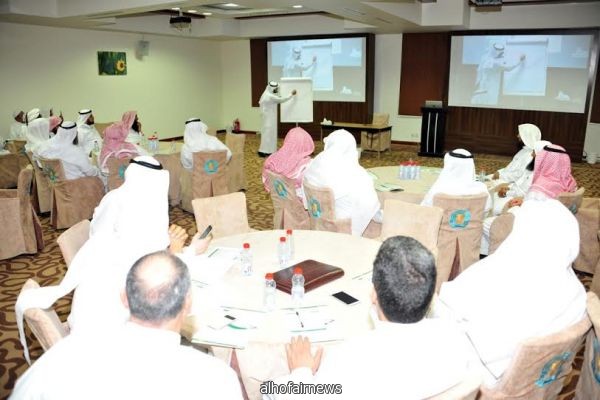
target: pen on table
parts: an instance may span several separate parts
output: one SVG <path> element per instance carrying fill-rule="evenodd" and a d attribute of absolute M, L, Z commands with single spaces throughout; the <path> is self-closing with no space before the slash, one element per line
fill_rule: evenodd
<path fill-rule="evenodd" d="M 327 325 L 334 322 L 336 320 L 332 319 L 324 323 L 324 325 Z"/>
<path fill-rule="evenodd" d="M 210 257 L 216 253 L 219 249 L 218 248 L 214 250 L 207 256 Z"/>
<path fill-rule="evenodd" d="M 351 279 L 356 279 L 364 276 L 372 272 L 372 270 L 368 270 L 370 271 L 367 271 L 358 275 L 357 275 Z"/>
<path fill-rule="evenodd" d="M 304 328 L 304 325 L 302 321 L 298 312 L 299 311 L 295 311 L 295 313 L 297 316 L 299 321 L 302 328 Z"/>

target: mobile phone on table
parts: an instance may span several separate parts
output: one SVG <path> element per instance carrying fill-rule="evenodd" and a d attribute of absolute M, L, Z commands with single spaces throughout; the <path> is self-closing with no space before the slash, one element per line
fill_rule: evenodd
<path fill-rule="evenodd" d="M 212 225 L 208 225 L 207 227 L 202 233 L 199 238 L 202 239 L 206 238 L 209 235 L 213 228 L 212 229 Z"/>
<path fill-rule="evenodd" d="M 227 314 L 226 315 L 209 320 L 207 324 L 210 328 L 217 330 L 223 329 L 225 327 L 237 319 L 234 316 Z"/>
<path fill-rule="evenodd" d="M 343 291 L 341 291 L 336 293 L 332 294 L 332 296 L 341 301 L 347 305 L 351 305 L 355 304 L 359 302 L 359 300 L 354 297 Z"/>

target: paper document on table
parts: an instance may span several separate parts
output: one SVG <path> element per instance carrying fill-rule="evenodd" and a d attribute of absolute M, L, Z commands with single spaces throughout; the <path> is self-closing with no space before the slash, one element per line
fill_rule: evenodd
<path fill-rule="evenodd" d="M 400 186 L 396 184 L 385 182 L 387 183 L 379 183 L 375 185 L 375 189 L 378 191 L 392 192 L 403 191 L 404 189 Z"/>
<path fill-rule="evenodd" d="M 192 343 L 200 343 L 224 347 L 244 348 L 253 332 L 263 323 L 266 313 L 260 310 L 243 310 L 223 307 L 222 309 L 206 317 L 206 325 L 201 327 L 198 331 L 193 334 Z M 229 321 L 219 329 L 215 329 L 219 324 L 220 320 Z"/>
<path fill-rule="evenodd" d="M 189 257 L 182 257 L 187 264 L 189 268 L 192 281 L 199 284 L 210 285 L 220 281 L 232 266 L 238 261 L 241 250 L 239 248 L 218 247 L 210 249 L 205 254 Z"/>
<path fill-rule="evenodd" d="M 340 340 L 340 335 L 336 328 L 335 320 L 327 310 L 322 308 L 312 308 L 310 309 L 299 309 L 295 311 L 290 311 L 286 312 L 284 319 L 286 327 L 290 334 L 290 338 L 298 335 L 308 337 L 312 343 L 327 342 Z"/>

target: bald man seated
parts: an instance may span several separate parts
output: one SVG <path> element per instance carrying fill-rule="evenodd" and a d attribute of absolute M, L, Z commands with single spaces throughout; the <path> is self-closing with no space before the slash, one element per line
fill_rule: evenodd
<path fill-rule="evenodd" d="M 149 399 L 242 399 L 241 389 L 235 372 L 223 362 L 192 348 L 180 345 L 180 331 L 191 306 L 191 282 L 187 266 L 178 258 L 165 251 L 160 251 L 144 256 L 134 263 L 127 276 L 125 289 L 122 295 L 123 302 L 130 310 L 130 321 L 115 332 L 75 333 L 57 343 L 29 368 L 17 383 L 12 395 L 12 399 Z"/>

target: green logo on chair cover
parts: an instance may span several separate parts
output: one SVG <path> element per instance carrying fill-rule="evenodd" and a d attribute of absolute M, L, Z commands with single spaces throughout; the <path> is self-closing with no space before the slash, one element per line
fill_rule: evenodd
<path fill-rule="evenodd" d="M 574 203 L 572 204 L 568 207 L 569 209 L 573 214 L 577 214 L 578 208 L 577 209 L 577 205 L 578 204 Z"/>
<path fill-rule="evenodd" d="M 600 385 L 600 343 L 597 337 L 595 337 L 593 343 L 593 347 L 591 365 L 591 369 L 594 377 L 597 383 Z"/>
<path fill-rule="evenodd" d="M 46 166 L 44 166 L 43 171 L 44 175 L 52 182 L 56 182 L 57 178 L 56 172 L 50 167 Z"/>
<path fill-rule="evenodd" d="M 308 205 L 308 209 L 312 217 L 316 218 L 320 218 L 321 214 L 321 207 L 319 201 L 314 198 L 310 198 Z"/>
<path fill-rule="evenodd" d="M 280 198 L 286 198 L 288 197 L 288 193 L 286 188 L 282 181 L 278 179 L 274 181 L 273 185 L 274 189 Z"/>
<path fill-rule="evenodd" d="M 207 174 L 213 174 L 217 172 L 219 167 L 219 165 L 218 161 L 213 159 L 210 159 L 206 161 L 204 165 L 204 169 Z"/>
<path fill-rule="evenodd" d="M 534 383 L 539 387 L 543 387 L 559 379 L 562 375 L 561 373 L 566 362 L 568 361 L 570 365 L 570 360 L 573 353 L 571 352 L 566 352 L 562 354 L 554 357 L 547 362 L 542 369 L 539 379 Z"/>
<path fill-rule="evenodd" d="M 124 173 L 125 175 L 125 171 L 127 167 L 127 165 L 125 164 L 123 164 L 119 166 L 118 171 L 118 175 L 121 180 L 124 180 L 125 178 Z"/>
<path fill-rule="evenodd" d="M 468 226 L 471 219 L 471 212 L 467 209 L 459 209 L 452 212 L 449 219 L 449 224 L 452 228 L 459 229 L 464 228 Z"/>

